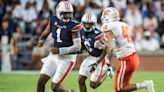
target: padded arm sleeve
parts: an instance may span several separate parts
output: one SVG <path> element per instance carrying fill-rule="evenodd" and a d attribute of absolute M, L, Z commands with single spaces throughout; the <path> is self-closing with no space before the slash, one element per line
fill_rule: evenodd
<path fill-rule="evenodd" d="M 81 38 L 77 38 L 73 39 L 73 45 L 69 47 L 63 47 L 59 48 L 59 53 L 62 54 L 66 54 L 73 53 L 79 51 L 80 51 L 81 47 Z"/>

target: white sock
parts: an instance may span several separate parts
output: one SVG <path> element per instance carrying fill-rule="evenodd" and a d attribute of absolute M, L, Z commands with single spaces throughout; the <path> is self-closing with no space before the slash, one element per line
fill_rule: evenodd
<path fill-rule="evenodd" d="M 142 83 L 136 83 L 136 88 L 138 89 L 142 89 L 147 87 L 146 83 L 144 82 L 140 82 Z"/>

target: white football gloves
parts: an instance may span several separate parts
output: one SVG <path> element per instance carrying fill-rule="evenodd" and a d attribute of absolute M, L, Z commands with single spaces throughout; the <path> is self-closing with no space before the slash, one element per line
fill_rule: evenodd
<path fill-rule="evenodd" d="M 107 71 L 108 76 L 111 78 L 114 76 L 114 72 L 112 67 L 110 66 L 108 66 Z"/>

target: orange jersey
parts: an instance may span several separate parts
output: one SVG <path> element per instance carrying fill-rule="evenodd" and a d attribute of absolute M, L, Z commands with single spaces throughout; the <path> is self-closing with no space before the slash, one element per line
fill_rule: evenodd
<path fill-rule="evenodd" d="M 103 24 L 101 29 L 102 29 L 103 32 L 105 32 L 109 31 L 113 33 L 112 45 L 109 46 L 113 49 L 114 49 L 114 50 L 116 54 L 117 58 L 123 58 L 135 52 L 135 50 L 133 42 L 128 31 L 128 25 L 126 23 L 122 22 L 110 22 L 112 23 L 107 23 Z M 110 44 L 109 42 L 108 44 Z M 108 37 L 107 38 L 108 40 Z"/>

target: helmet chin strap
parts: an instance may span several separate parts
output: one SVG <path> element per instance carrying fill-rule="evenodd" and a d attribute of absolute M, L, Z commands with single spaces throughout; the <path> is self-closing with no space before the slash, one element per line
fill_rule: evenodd
<path fill-rule="evenodd" d="M 69 19 L 61 19 L 63 23 L 64 22 L 69 22 L 71 20 Z"/>
<path fill-rule="evenodd" d="M 70 21 L 72 19 L 64 19 L 62 14 L 61 17 L 60 17 L 62 22 L 65 22 L 66 23 Z"/>

